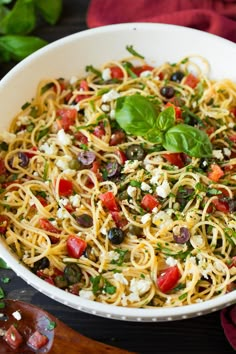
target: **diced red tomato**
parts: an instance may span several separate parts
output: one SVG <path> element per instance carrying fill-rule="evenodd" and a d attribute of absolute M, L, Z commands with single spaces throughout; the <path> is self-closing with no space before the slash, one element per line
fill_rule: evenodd
<path fill-rule="evenodd" d="M 8 344 L 11 348 L 15 350 L 18 349 L 23 342 L 23 338 L 21 334 L 19 332 L 14 325 L 11 325 L 4 335 L 4 339 Z"/>
<path fill-rule="evenodd" d="M 224 213 L 229 213 L 229 205 L 227 201 L 217 198 L 217 199 L 212 200 L 212 204 L 215 206 L 216 210 Z"/>
<path fill-rule="evenodd" d="M 6 168 L 5 164 L 4 159 L 0 158 L 0 175 L 2 175 L 6 174 Z"/>
<path fill-rule="evenodd" d="M 209 137 L 213 132 L 214 134 L 215 129 L 216 128 L 212 126 L 212 127 L 207 128 L 206 131 L 206 133 Z"/>
<path fill-rule="evenodd" d="M 149 65 L 143 65 L 141 66 L 133 67 L 131 70 L 138 76 L 140 76 L 141 73 L 145 71 L 151 71 L 155 68 Z"/>
<path fill-rule="evenodd" d="M 87 243 L 82 239 L 77 236 L 73 235 L 70 235 L 67 239 L 66 245 L 67 247 L 67 251 L 69 256 L 77 259 L 81 257 L 85 250 L 87 246 Z"/>
<path fill-rule="evenodd" d="M 181 153 L 171 153 L 167 154 L 163 154 L 162 156 L 171 164 L 177 166 L 177 167 L 182 168 L 184 167 L 184 164 Z"/>
<path fill-rule="evenodd" d="M 5 215 L 0 215 L 0 234 L 5 234 L 6 231 L 10 221 L 9 217 Z"/>
<path fill-rule="evenodd" d="M 63 130 L 68 131 L 72 125 L 73 126 L 75 124 L 76 116 L 77 118 L 77 113 L 76 109 L 60 109 L 58 110 L 57 110 L 56 114 L 58 118 L 56 120 L 58 125 L 60 129 L 65 129 Z"/>
<path fill-rule="evenodd" d="M 68 196 L 72 195 L 73 191 L 73 183 L 71 181 L 63 179 L 60 179 L 59 186 L 59 195 L 62 196 Z"/>
<path fill-rule="evenodd" d="M 40 332 L 36 330 L 29 338 L 27 342 L 28 345 L 32 347 L 32 348 L 36 350 L 40 349 L 47 344 L 49 339 L 44 335 L 40 333 Z"/>
<path fill-rule="evenodd" d="M 180 107 L 179 106 L 175 106 L 173 103 L 169 102 L 166 104 L 166 107 L 168 107 L 172 106 L 174 109 L 175 110 L 175 114 L 176 120 L 180 120 L 182 117 L 182 111 Z"/>
<path fill-rule="evenodd" d="M 116 154 L 119 158 L 121 166 L 122 165 L 124 165 L 126 160 L 127 160 L 126 154 L 121 150 L 117 150 L 116 153 Z"/>
<path fill-rule="evenodd" d="M 126 139 L 126 135 L 123 131 L 119 130 L 115 132 L 111 135 L 111 137 L 109 143 L 110 146 L 116 146 L 116 145 L 124 143 Z"/>
<path fill-rule="evenodd" d="M 228 264 L 228 268 L 236 267 L 236 256 L 234 256 L 233 258 L 232 256 L 231 262 Z"/>
<path fill-rule="evenodd" d="M 48 283 L 52 285 L 56 285 L 54 283 L 53 277 L 48 275 L 44 274 L 43 270 L 38 270 L 36 273 L 37 276 L 42 279 Z"/>
<path fill-rule="evenodd" d="M 37 198 L 44 207 L 48 205 L 48 203 L 46 199 L 41 196 L 37 196 Z"/>
<path fill-rule="evenodd" d="M 85 135 L 80 132 L 78 132 L 74 134 L 75 139 L 81 143 L 87 145 L 88 143 L 88 139 Z"/>
<path fill-rule="evenodd" d="M 211 164 L 210 169 L 210 170 L 207 175 L 209 179 L 215 182 L 218 182 L 221 177 L 224 176 L 224 172 L 220 167 L 219 165 L 215 164 Z"/>
<path fill-rule="evenodd" d="M 152 211 L 155 207 L 159 206 L 160 203 L 159 202 L 155 197 L 150 194 L 147 194 L 142 198 L 141 203 L 141 207 L 146 210 L 148 211 Z"/>
<path fill-rule="evenodd" d="M 236 134 L 231 134 L 233 135 L 229 136 L 229 139 L 234 143 L 236 143 Z"/>
<path fill-rule="evenodd" d="M 82 91 L 89 91 L 89 87 L 87 82 L 86 80 L 82 80 L 80 83 L 79 89 Z M 75 102 L 77 103 L 86 98 L 91 97 L 88 95 L 80 95 L 80 94 L 75 98 Z"/>
<path fill-rule="evenodd" d="M 184 84 L 194 89 L 197 85 L 199 83 L 199 79 L 197 77 L 190 73 L 191 74 L 188 74 L 184 81 Z"/>
<path fill-rule="evenodd" d="M 228 284 L 226 288 L 227 289 L 227 293 L 230 292 L 235 291 L 236 289 L 236 284 L 232 282 Z"/>
<path fill-rule="evenodd" d="M 117 66 L 112 66 L 111 68 L 110 66 L 111 76 L 114 79 L 122 79 L 124 76 L 124 74 L 121 68 Z"/>
<path fill-rule="evenodd" d="M 230 114 L 231 112 L 234 116 L 235 118 L 236 116 L 236 107 L 232 107 L 230 110 Z"/>
<path fill-rule="evenodd" d="M 103 179 L 102 174 L 100 172 L 100 162 L 99 162 L 95 160 L 92 165 L 91 171 L 94 172 L 98 180 L 98 181 L 102 181 Z"/>
<path fill-rule="evenodd" d="M 37 154 L 33 153 L 39 150 L 38 149 L 36 146 L 34 146 L 29 150 L 33 152 L 25 152 L 25 153 L 29 159 L 30 158 L 31 158 Z"/>
<path fill-rule="evenodd" d="M 103 206 L 107 208 L 110 211 L 119 211 L 119 206 L 113 193 L 109 191 L 103 194 L 100 194 L 99 197 L 101 199 Z"/>
<path fill-rule="evenodd" d="M 52 224 L 50 221 L 45 218 L 40 218 L 39 221 L 40 227 L 46 231 L 58 234 L 62 233 L 61 232 L 61 230 L 60 230 L 56 227 L 53 225 Z"/>
<path fill-rule="evenodd" d="M 173 289 L 177 284 L 181 276 L 181 274 L 177 265 L 176 265 L 166 269 L 166 270 L 161 273 L 157 280 L 157 285 L 161 292 L 166 293 Z"/>
<path fill-rule="evenodd" d="M 64 206 L 67 211 L 70 212 L 70 213 L 75 211 L 75 209 L 72 205 L 72 204 L 68 202 L 65 206 Z"/>
<path fill-rule="evenodd" d="M 105 131 L 104 127 L 100 124 L 93 130 L 93 135 L 94 135 L 99 138 L 101 138 L 105 135 Z"/>
<path fill-rule="evenodd" d="M 120 214 L 120 212 L 115 211 L 111 211 L 112 218 L 115 223 L 117 227 L 122 229 L 125 225 L 126 226 L 128 222 L 126 218 Z"/>

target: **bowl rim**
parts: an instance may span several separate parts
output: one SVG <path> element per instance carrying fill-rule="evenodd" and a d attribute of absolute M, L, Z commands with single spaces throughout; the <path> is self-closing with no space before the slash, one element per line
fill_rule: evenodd
<path fill-rule="evenodd" d="M 168 321 L 200 316 L 203 314 L 215 311 L 219 309 L 236 303 L 236 291 L 199 303 L 177 307 L 169 307 L 137 308 L 116 306 L 93 301 L 82 298 L 79 296 L 68 293 L 47 283 L 31 272 L 27 267 L 20 263 L 12 251 L 7 248 L 3 238 L 0 238 L 0 244 L 1 256 L 13 270 L 19 276 L 34 288 L 51 298 L 68 306 L 85 312 L 104 317 L 123 320 L 136 321 Z M 14 76 L 18 71 L 23 69 L 30 63 L 37 60 L 47 52 L 52 51 L 56 48 L 79 39 L 109 32 L 120 31 L 150 29 L 155 28 L 164 31 L 177 31 L 181 33 L 187 32 L 210 38 L 216 43 L 223 43 L 235 50 L 236 48 L 235 43 L 215 35 L 195 29 L 177 25 L 154 23 L 133 22 L 129 23 L 116 24 L 89 29 L 68 35 L 50 43 L 29 56 L 16 65 L 4 76 L 0 82 L 0 90 L 2 90 Z"/>

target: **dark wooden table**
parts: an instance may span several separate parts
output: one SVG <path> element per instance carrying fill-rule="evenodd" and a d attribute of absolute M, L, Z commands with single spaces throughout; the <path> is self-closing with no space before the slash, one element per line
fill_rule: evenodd
<path fill-rule="evenodd" d="M 218 312 L 193 319 L 164 323 L 135 323 L 106 319 L 86 314 L 62 305 L 50 299 L 29 286 L 22 280 L 11 270 L 0 270 L 0 279 L 7 276 L 12 279 L 7 285 L 0 282 L 0 286 L 4 289 L 7 297 L 19 299 L 30 302 L 50 312 L 68 325 L 74 329 L 87 336 L 102 342 L 144 354 L 151 353 L 177 353 L 222 354 L 235 352 L 228 343 L 224 335 L 220 322 L 220 313 Z M 89 0 L 64 0 L 64 7 L 61 19 L 57 25 L 53 27 L 43 24 L 35 33 L 50 42 L 70 34 L 86 29 L 86 16 Z M 10 70 L 14 63 L 8 64 L 0 64 L 0 78 Z"/>

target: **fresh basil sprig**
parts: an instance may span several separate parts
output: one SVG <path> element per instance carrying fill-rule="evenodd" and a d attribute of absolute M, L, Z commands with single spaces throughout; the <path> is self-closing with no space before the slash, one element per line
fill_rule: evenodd
<path fill-rule="evenodd" d="M 133 94 L 135 95 L 118 98 L 115 111 L 115 116 L 116 120 L 122 129 L 128 134 L 144 137 L 147 140 L 153 143 L 161 144 L 166 150 L 174 152 L 184 152 L 190 156 L 199 157 L 207 157 L 212 155 L 212 145 L 206 133 L 194 127 L 184 124 L 175 124 L 175 113 L 174 108 L 170 106 L 158 114 L 156 106 L 145 97 L 138 94 Z"/>

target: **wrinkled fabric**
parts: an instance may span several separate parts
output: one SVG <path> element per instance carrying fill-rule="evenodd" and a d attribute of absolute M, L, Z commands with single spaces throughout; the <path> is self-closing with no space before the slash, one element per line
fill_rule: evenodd
<path fill-rule="evenodd" d="M 163 23 L 179 25 L 197 29 L 217 35 L 232 41 L 236 42 L 236 0 L 146 0 L 91 0 L 87 16 L 87 21 L 88 27 L 97 27 L 112 24 L 132 22 L 146 22 Z"/>
<path fill-rule="evenodd" d="M 236 350 L 236 306 L 231 306 L 221 311 L 221 324 L 223 328 L 225 335 L 232 347 Z"/>

